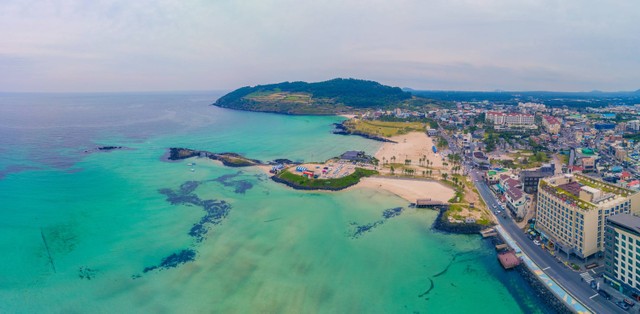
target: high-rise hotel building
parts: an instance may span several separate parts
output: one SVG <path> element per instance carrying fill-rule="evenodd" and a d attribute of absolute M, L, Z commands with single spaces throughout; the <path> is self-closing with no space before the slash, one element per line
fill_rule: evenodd
<path fill-rule="evenodd" d="M 536 229 L 548 240 L 547 245 L 552 249 L 563 252 L 568 255 L 573 254 L 581 258 L 585 258 L 604 251 L 604 231 L 607 217 L 615 214 L 640 212 L 640 193 L 585 176 L 578 174 L 565 174 L 557 176 L 541 179 L 539 183 L 536 211 Z"/>
<path fill-rule="evenodd" d="M 608 217 L 605 229 L 605 270 L 604 274 L 605 282 L 619 291 L 640 301 L 640 217 L 629 214 L 619 214 Z"/>

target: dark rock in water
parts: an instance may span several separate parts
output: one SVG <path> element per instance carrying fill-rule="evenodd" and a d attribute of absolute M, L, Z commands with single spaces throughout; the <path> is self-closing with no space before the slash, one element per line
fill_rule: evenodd
<path fill-rule="evenodd" d="M 123 149 L 123 147 L 121 146 L 103 146 L 96 148 L 101 151 L 106 151 L 118 149 Z"/>
<path fill-rule="evenodd" d="M 232 180 L 236 177 L 243 173 L 242 172 L 238 172 L 234 174 L 229 174 L 221 176 L 212 181 L 218 182 L 222 184 L 227 187 L 233 187 L 235 188 L 234 192 L 240 194 L 244 194 L 245 192 L 253 187 L 252 183 L 246 180 Z"/>
<path fill-rule="evenodd" d="M 271 165 L 284 164 L 297 164 L 297 163 L 288 159 L 276 159 L 268 163 Z"/>
<path fill-rule="evenodd" d="M 166 158 L 169 160 L 179 160 L 199 156 L 199 152 L 194 150 L 183 148 L 170 148 L 169 151 L 169 156 Z"/>
<path fill-rule="evenodd" d="M 354 227 L 350 237 L 353 239 L 355 239 L 361 236 L 365 233 L 371 231 L 375 228 L 385 223 L 387 219 L 389 219 L 398 216 L 402 213 L 403 209 L 402 207 L 393 208 L 384 210 L 382 215 L 383 219 L 368 224 L 362 225 L 358 225 L 357 223 L 353 222 L 350 224 Z"/>
<path fill-rule="evenodd" d="M 392 218 L 398 216 L 402 213 L 403 209 L 402 207 L 398 207 L 394 208 L 388 209 L 383 212 L 383 217 L 386 219 Z"/>
<path fill-rule="evenodd" d="M 174 253 L 163 259 L 159 265 L 155 266 L 146 267 L 143 271 L 144 273 L 158 269 L 163 269 L 174 268 L 182 264 L 189 262 L 194 261 L 196 256 L 196 252 L 191 249 L 186 249 L 176 253 Z"/>
<path fill-rule="evenodd" d="M 185 159 L 193 157 L 202 157 L 220 161 L 226 166 L 231 167 L 245 167 L 249 166 L 262 165 L 263 163 L 259 160 L 247 158 L 239 154 L 226 152 L 227 153 L 214 153 L 206 151 L 195 150 L 186 148 L 169 148 L 168 154 L 163 157 L 170 161 L 173 161 Z"/>
<path fill-rule="evenodd" d="M 81 266 L 78 270 L 78 275 L 80 279 L 85 279 L 90 280 L 94 278 L 97 272 L 97 271 L 87 267 L 83 266 Z"/>
<path fill-rule="evenodd" d="M 195 191 L 200 184 L 200 182 L 196 181 L 187 181 L 180 186 L 180 193 L 185 194 L 189 194 Z"/>
<path fill-rule="evenodd" d="M 434 283 L 432 279 L 430 278 L 429 277 L 430 286 L 427 290 L 418 296 L 419 297 L 421 298 L 427 295 L 432 291 L 434 287 Z"/>
<path fill-rule="evenodd" d="M 115 150 L 131 150 L 131 148 L 129 148 L 121 146 L 100 146 L 92 149 L 88 149 L 84 151 L 85 153 L 100 152 L 107 152 Z"/>
<path fill-rule="evenodd" d="M 166 200 L 173 205 L 191 205 L 200 207 L 204 210 L 205 214 L 199 221 L 192 226 L 188 233 L 197 242 L 202 242 L 205 238 L 211 226 L 220 224 L 227 216 L 231 210 L 231 206 L 223 200 L 217 200 L 211 199 L 207 200 L 203 200 L 193 193 L 202 182 L 194 181 L 187 181 L 181 185 L 178 190 L 174 190 L 166 188 L 158 190 L 160 194 L 167 196 Z M 236 186 L 236 191 L 244 191 L 248 189 L 246 185 L 240 184 L 240 186 Z M 236 175 L 228 175 L 227 179 Z"/>

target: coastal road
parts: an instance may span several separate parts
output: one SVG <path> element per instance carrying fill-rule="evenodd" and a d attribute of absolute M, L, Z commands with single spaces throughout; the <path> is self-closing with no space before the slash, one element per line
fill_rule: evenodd
<path fill-rule="evenodd" d="M 602 297 L 585 282 L 583 282 L 580 273 L 585 271 L 575 272 L 569 269 L 557 259 L 539 246 L 535 245 L 510 217 L 504 218 L 500 215 L 496 215 L 500 224 L 510 235 L 517 243 L 525 254 L 535 262 L 546 274 L 557 282 L 585 305 L 596 313 L 630 313 L 621 309 L 611 302 Z M 480 172 L 476 170 L 472 170 L 470 174 L 479 192 L 489 208 L 494 212 L 494 206 L 500 207 L 500 205 L 495 196 L 491 191 L 486 183 L 482 179 Z M 630 311 L 637 311 L 635 307 Z"/>

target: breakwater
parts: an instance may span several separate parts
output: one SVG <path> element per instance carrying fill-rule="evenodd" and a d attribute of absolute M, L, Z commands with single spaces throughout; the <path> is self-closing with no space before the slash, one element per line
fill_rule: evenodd
<path fill-rule="evenodd" d="M 185 159 L 193 157 L 202 157 L 220 161 L 226 166 L 231 167 L 243 167 L 260 165 L 264 164 L 259 160 L 251 159 L 235 153 L 214 153 L 206 151 L 196 150 L 185 148 L 169 148 L 168 156 L 164 157 L 168 160 L 173 161 Z"/>
<path fill-rule="evenodd" d="M 538 279 L 537 275 L 532 272 L 527 266 L 522 264 L 514 269 L 522 276 L 522 277 L 530 286 L 534 292 L 536 297 L 546 304 L 550 308 L 555 312 L 553 313 L 565 314 L 574 313 L 567 307 L 566 303 L 559 299 L 556 295 L 551 292 L 543 282 Z"/>

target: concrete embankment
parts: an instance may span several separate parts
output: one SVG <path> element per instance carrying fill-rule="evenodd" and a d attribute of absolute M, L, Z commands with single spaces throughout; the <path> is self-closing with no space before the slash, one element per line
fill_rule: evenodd
<path fill-rule="evenodd" d="M 558 313 L 592 313 L 580 301 L 575 298 L 552 278 L 547 275 L 537 264 L 526 255 L 506 231 L 500 226 L 495 226 L 500 236 L 517 254 L 517 256 L 521 258 L 523 262 L 519 268 L 525 280 L 527 280 L 542 298 L 547 301 L 557 309 Z M 564 311 L 560 310 L 564 307 Z"/>

